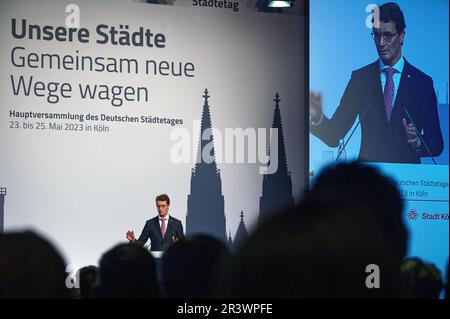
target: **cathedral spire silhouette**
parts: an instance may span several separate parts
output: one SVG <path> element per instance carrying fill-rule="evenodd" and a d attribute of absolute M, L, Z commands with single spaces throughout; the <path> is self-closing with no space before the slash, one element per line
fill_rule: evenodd
<path fill-rule="evenodd" d="M 206 88 L 203 96 L 204 100 L 202 115 L 199 148 L 197 154 L 197 160 L 195 166 L 191 174 L 191 184 L 190 191 L 187 202 L 186 233 L 188 235 L 201 233 L 210 235 L 226 243 L 226 225 L 224 209 L 224 197 L 222 193 L 221 176 L 215 160 L 214 141 L 212 132 L 206 140 L 202 139 L 203 131 L 212 129 L 210 110 L 208 100 L 210 97 Z M 202 151 L 207 149 L 213 161 L 205 161 L 202 157 Z"/>
<path fill-rule="evenodd" d="M 236 250 L 240 248 L 248 239 L 248 234 L 244 221 L 244 215 L 243 211 L 241 211 L 240 216 L 240 222 L 237 229 L 234 241 L 233 242 L 233 249 Z"/>
<path fill-rule="evenodd" d="M 230 250 L 232 250 L 233 244 L 231 232 L 231 231 L 230 229 L 229 234 L 227 241 L 227 245 Z"/>
<path fill-rule="evenodd" d="M 4 201 L 6 194 L 6 188 L 2 187 L 0 187 L 0 233 L 1 235 L 4 231 Z"/>
<path fill-rule="evenodd" d="M 261 223 L 273 216 L 281 210 L 294 205 L 294 200 L 292 190 L 292 182 L 290 173 L 288 169 L 285 143 L 284 142 L 284 134 L 281 115 L 280 107 L 279 105 L 281 101 L 277 92 L 274 99 L 275 105 L 272 128 L 277 129 L 278 133 L 277 145 L 278 154 L 272 151 L 275 146 L 272 139 L 269 151 L 269 161 L 274 160 L 273 156 L 278 156 L 278 166 L 277 171 L 273 174 L 266 174 L 263 176 L 262 195 L 260 198 L 260 211 L 258 223 Z"/>

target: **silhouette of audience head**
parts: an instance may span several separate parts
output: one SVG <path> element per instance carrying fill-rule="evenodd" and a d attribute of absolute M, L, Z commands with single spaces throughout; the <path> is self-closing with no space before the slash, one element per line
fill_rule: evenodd
<path fill-rule="evenodd" d="M 31 231 L 19 232 L 7 233 L 0 236 L 0 299 L 64 299 L 69 297 L 69 292 L 65 284 L 66 276 L 66 266 L 62 257 L 52 244 L 42 237 Z"/>
<path fill-rule="evenodd" d="M 99 280 L 101 295 L 102 298 L 135 298 L 139 299 L 146 298 L 160 298 L 159 286 L 156 277 L 155 261 L 153 257 L 147 250 L 140 246 L 132 244 L 119 244 L 102 255 L 99 265 Z"/>
<path fill-rule="evenodd" d="M 227 258 L 230 254 L 224 243 L 208 235 L 195 235 L 195 236 L 183 238 L 175 243 L 167 249 L 162 258 L 162 271 L 163 285 L 166 297 L 179 299 L 184 298 L 194 299 L 214 297 L 216 278 L 220 263 Z"/>
<path fill-rule="evenodd" d="M 401 266 L 401 272 L 405 279 L 407 286 L 407 296 L 411 298 L 426 299 L 438 299 L 441 292 L 444 286 L 442 279 L 441 271 L 433 264 L 425 262 L 419 258 L 415 257 L 405 259 Z"/>
<path fill-rule="evenodd" d="M 80 293 L 80 299 L 94 299 L 98 297 L 98 287 L 97 283 L 98 271 L 98 267 L 91 265 L 92 266 L 87 266 L 80 269 L 79 270 Z"/>
<path fill-rule="evenodd" d="M 350 163 L 342 163 L 326 168 L 315 180 L 310 191 L 306 195 L 307 200 L 328 201 L 336 201 L 338 206 L 340 202 L 350 202 L 370 207 L 373 209 L 361 211 L 365 216 L 372 215 L 385 237 L 397 251 L 396 257 L 400 263 L 405 258 L 406 252 L 407 238 L 408 234 L 402 218 L 403 206 L 403 202 L 398 189 L 394 181 L 384 176 L 376 169 L 372 166 L 365 165 L 357 162 Z"/>
<path fill-rule="evenodd" d="M 395 253 L 374 218 L 373 214 L 362 214 L 361 211 L 373 209 L 362 204 L 308 201 L 290 210 L 279 214 L 259 227 L 250 238 L 246 245 L 233 257 L 232 271 L 221 278 L 222 297 L 247 298 L 375 298 L 402 297 L 402 292 L 399 271 L 400 263 L 393 257 Z M 377 269 L 367 267 L 374 264 L 383 275 L 380 289 L 370 289 L 367 287 L 377 287 L 379 276 Z"/>

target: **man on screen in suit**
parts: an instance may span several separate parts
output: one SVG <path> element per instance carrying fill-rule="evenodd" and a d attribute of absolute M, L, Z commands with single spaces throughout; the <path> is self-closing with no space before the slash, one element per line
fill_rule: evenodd
<path fill-rule="evenodd" d="M 157 217 L 147 220 L 140 236 L 136 241 L 133 230 L 127 232 L 126 236 L 130 243 L 135 243 L 143 247 L 149 238 L 151 242 L 151 251 L 164 251 L 173 243 L 177 241 L 184 236 L 183 227 L 181 221 L 169 215 L 170 199 L 165 193 L 156 197 L 156 204 L 158 213 Z"/>
<path fill-rule="evenodd" d="M 379 57 L 377 61 L 353 72 L 337 109 L 330 120 L 322 114 L 321 94 L 310 93 L 310 132 L 319 138 L 331 147 L 336 147 L 350 129 L 358 116 L 361 124 L 361 147 L 358 159 L 364 161 L 401 163 L 420 163 L 420 157 L 438 156 L 443 151 L 443 140 L 438 116 L 436 95 L 434 90 L 432 78 L 410 64 L 402 55 L 402 48 L 405 37 L 405 22 L 403 13 L 397 3 L 385 3 L 379 7 L 379 21 L 374 21 L 372 34 Z M 419 133 L 425 143 L 420 140 Z"/>

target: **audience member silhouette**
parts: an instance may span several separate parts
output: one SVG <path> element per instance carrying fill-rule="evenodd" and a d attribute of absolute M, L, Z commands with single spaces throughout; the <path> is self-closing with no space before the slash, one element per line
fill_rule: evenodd
<path fill-rule="evenodd" d="M 164 291 L 167 298 L 180 299 L 201 299 L 214 297 L 215 287 L 217 280 L 217 275 L 220 264 L 230 256 L 228 249 L 224 243 L 208 235 L 195 235 L 195 236 L 184 238 L 172 245 L 164 254 L 162 258 L 162 274 Z"/>
<path fill-rule="evenodd" d="M 401 272 L 405 279 L 407 286 L 408 298 L 427 299 L 438 299 L 441 292 L 444 287 L 442 279 L 441 271 L 433 264 L 425 262 L 419 258 L 415 257 L 405 259 L 401 266 Z"/>
<path fill-rule="evenodd" d="M 374 208 L 359 204 L 340 202 L 322 202 L 308 201 L 295 208 L 280 214 L 259 227 L 240 251 L 233 258 L 231 274 L 223 270 L 220 285 L 223 297 L 264 299 L 269 298 L 392 298 L 403 297 L 403 288 L 399 272 L 400 263 L 395 257 L 396 253 L 380 228 L 372 212 L 366 212 Z M 376 265 L 378 272 L 367 266 Z"/>
<path fill-rule="evenodd" d="M 111 299 L 113 298 L 134 299 L 160 298 L 159 286 L 156 277 L 155 261 L 152 255 L 144 248 L 134 244 L 119 244 L 105 253 L 101 258 L 99 265 L 99 280 L 101 297 Z"/>
<path fill-rule="evenodd" d="M 356 162 L 350 163 L 342 163 L 326 168 L 315 180 L 310 191 L 306 195 L 307 199 L 322 201 L 349 202 L 371 207 L 372 209 L 360 212 L 365 216 L 371 214 L 384 236 L 396 250 L 396 257 L 400 263 L 406 257 L 407 237 L 407 231 L 403 221 L 403 201 L 395 182 L 391 179 L 383 175 L 374 167 Z"/>
<path fill-rule="evenodd" d="M 0 236 L 0 299 L 64 299 L 69 298 L 69 292 L 66 286 L 66 265 L 61 255 L 51 243 L 39 235 L 31 231 L 26 231 L 22 232 L 17 232 L 7 233 Z"/>
<path fill-rule="evenodd" d="M 79 271 L 80 293 L 80 299 L 96 299 L 98 296 L 98 267 L 91 265 L 81 268 Z"/>

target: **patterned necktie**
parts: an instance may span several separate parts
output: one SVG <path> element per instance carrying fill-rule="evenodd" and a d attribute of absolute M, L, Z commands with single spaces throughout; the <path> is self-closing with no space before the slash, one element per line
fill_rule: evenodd
<path fill-rule="evenodd" d="M 383 71 L 386 75 L 386 81 L 384 89 L 384 96 L 385 110 L 388 123 L 389 122 L 390 122 L 393 106 L 394 90 L 395 90 L 394 86 L 393 75 L 398 72 L 395 68 L 388 67 L 383 70 Z"/>
<path fill-rule="evenodd" d="M 164 239 L 166 229 L 165 218 L 162 218 L 161 229 L 162 238 Z"/>

